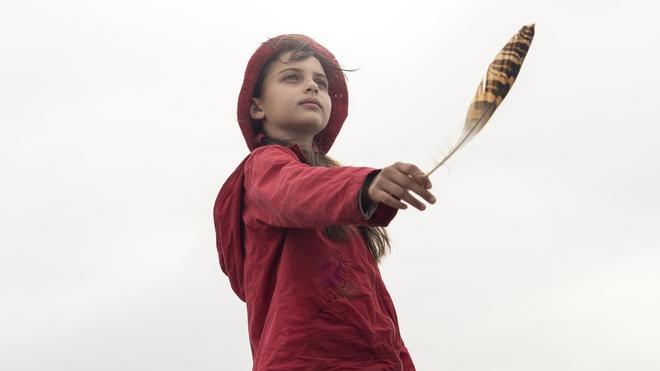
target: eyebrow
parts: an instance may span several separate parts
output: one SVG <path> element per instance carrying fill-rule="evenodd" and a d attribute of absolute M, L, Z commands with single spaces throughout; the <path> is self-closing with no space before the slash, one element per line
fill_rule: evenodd
<path fill-rule="evenodd" d="M 279 72 L 278 75 L 279 75 L 287 71 L 303 72 L 302 71 L 302 70 L 298 68 L 292 67 L 288 67 Z M 316 77 L 322 77 L 327 80 L 329 79 L 322 73 L 316 72 L 315 71 L 313 75 Z"/>

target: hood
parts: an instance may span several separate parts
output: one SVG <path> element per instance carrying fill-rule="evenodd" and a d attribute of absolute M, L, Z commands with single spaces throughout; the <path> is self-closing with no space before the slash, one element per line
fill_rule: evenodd
<path fill-rule="evenodd" d="M 221 269 L 228 276 L 232 289 L 242 301 L 246 300 L 244 288 L 244 272 L 245 250 L 243 238 L 244 227 L 242 219 L 243 203 L 243 168 L 249 154 L 238 166 L 224 183 L 216 199 L 213 212 L 216 237 L 216 245 Z M 248 62 L 238 100 L 237 113 L 238 123 L 250 152 L 260 145 L 260 140 L 253 130 L 249 111 L 255 86 L 262 69 L 271 56 L 282 51 L 281 41 L 287 39 L 296 39 L 306 42 L 314 51 L 323 56 L 337 66 L 339 65 L 336 59 L 329 51 L 309 37 L 298 34 L 289 34 L 275 37 L 268 40 L 260 45 Z M 328 123 L 325 129 L 315 136 L 314 142 L 318 150 L 327 153 L 334 142 L 348 114 L 348 95 L 344 72 L 338 69 L 331 71 L 325 71 L 329 81 L 329 93 L 332 104 L 332 108 Z M 302 161 L 304 155 L 295 144 L 291 148 Z"/>
<path fill-rule="evenodd" d="M 216 199 L 213 212 L 216 238 L 216 245 L 221 269 L 229 278 L 232 289 L 241 300 L 245 301 L 244 283 L 243 279 L 245 251 L 243 240 L 243 224 L 242 220 L 243 200 L 243 167 L 248 157 L 246 157 L 226 181 L 222 187 Z"/>
<path fill-rule="evenodd" d="M 293 39 L 306 42 L 310 48 L 330 61 L 335 65 L 340 66 L 333 54 L 308 36 L 297 34 L 287 34 L 272 38 L 261 44 L 249 60 L 245 73 L 242 87 L 239 95 L 237 111 L 237 119 L 247 145 L 251 151 L 259 145 L 251 124 L 250 111 L 251 101 L 256 83 L 260 73 L 265 64 L 273 55 L 278 54 L 282 51 L 281 40 Z M 345 77 L 341 69 L 330 71 L 325 71 L 329 81 L 329 93 L 332 104 L 332 108 L 328 123 L 324 130 L 315 136 L 314 141 L 318 149 L 324 153 L 328 152 L 339 132 L 348 114 L 348 95 Z"/>
<path fill-rule="evenodd" d="M 243 208 L 243 198 L 244 190 L 243 186 L 244 174 L 243 170 L 245 163 L 249 157 L 249 154 L 242 161 L 222 186 L 215 202 L 213 213 L 216 238 L 216 245 L 221 269 L 229 278 L 232 289 L 242 301 L 246 301 L 244 286 L 244 272 L 245 250 L 243 237 L 244 225 L 242 218 Z M 302 150 L 296 144 L 289 146 L 302 162 L 304 156 Z"/>

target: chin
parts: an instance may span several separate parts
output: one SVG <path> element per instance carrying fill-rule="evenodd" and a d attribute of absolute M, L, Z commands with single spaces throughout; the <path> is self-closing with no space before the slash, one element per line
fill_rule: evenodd
<path fill-rule="evenodd" d="M 327 125 L 327 123 L 315 122 L 305 122 L 295 125 L 297 130 L 299 131 L 303 131 L 303 132 L 316 135 L 317 134 L 324 130 Z"/>

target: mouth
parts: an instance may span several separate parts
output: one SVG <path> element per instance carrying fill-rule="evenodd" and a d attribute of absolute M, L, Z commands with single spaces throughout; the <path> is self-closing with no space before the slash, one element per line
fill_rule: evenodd
<path fill-rule="evenodd" d="M 308 99 L 301 102 L 300 101 L 300 105 L 306 106 L 313 107 L 321 108 L 320 102 L 318 100 L 314 99 Z"/>

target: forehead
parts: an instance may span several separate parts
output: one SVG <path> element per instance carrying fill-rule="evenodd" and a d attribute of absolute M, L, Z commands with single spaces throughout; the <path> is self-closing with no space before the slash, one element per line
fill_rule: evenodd
<path fill-rule="evenodd" d="M 289 61 L 292 52 L 284 52 L 277 57 L 273 62 L 269 71 L 269 75 L 276 75 L 280 72 L 288 68 L 295 68 L 313 73 L 325 75 L 323 67 L 320 62 L 316 57 L 312 56 L 306 57 L 306 58 L 293 61 Z"/>

